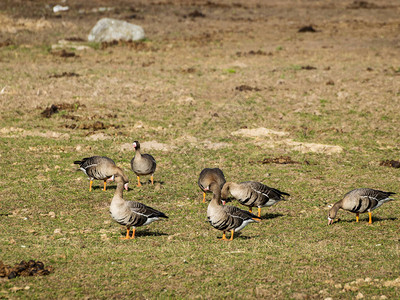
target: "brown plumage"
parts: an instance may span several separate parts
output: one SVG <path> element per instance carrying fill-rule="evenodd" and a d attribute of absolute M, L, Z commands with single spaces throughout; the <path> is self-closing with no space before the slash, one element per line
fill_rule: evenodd
<path fill-rule="evenodd" d="M 157 210 L 138 202 L 134 201 L 125 201 L 123 198 L 123 189 L 128 189 L 127 185 L 128 183 L 120 176 L 116 175 L 115 179 L 117 186 L 115 193 L 110 206 L 110 213 L 112 218 L 118 223 L 124 226 L 126 226 L 127 230 L 126 237 L 122 239 L 134 239 L 136 227 L 147 225 L 162 218 L 168 218 L 165 214 Z M 129 238 L 130 228 L 134 228 L 133 229 L 132 237 Z"/>
<path fill-rule="evenodd" d="M 259 182 L 247 181 L 248 182 L 237 183 L 229 182 L 225 183 L 222 189 L 221 194 L 221 199 L 226 199 L 229 197 L 229 193 L 241 204 L 249 207 L 249 211 L 252 212 L 252 207 L 258 207 L 258 217 L 261 218 L 261 207 L 271 206 L 280 201 L 285 200 L 283 196 L 290 196 L 289 194 L 273 188 L 267 186 Z"/>
<path fill-rule="evenodd" d="M 140 176 L 145 175 L 151 175 L 151 183 L 154 184 L 154 182 L 153 175 L 156 169 L 156 161 L 152 155 L 148 154 L 141 154 L 140 148 L 140 144 L 138 141 L 134 141 L 133 146 L 135 150 L 135 156 L 132 158 L 131 163 L 131 167 L 133 171 L 137 176 L 137 180 L 138 182 L 137 186 L 141 186 L 140 180 Z"/>
<path fill-rule="evenodd" d="M 231 235 L 230 240 L 233 240 L 234 232 L 237 232 L 244 228 L 248 224 L 254 222 L 258 222 L 257 216 L 254 215 L 249 212 L 240 209 L 236 207 L 225 205 L 221 205 L 221 190 L 219 185 L 214 182 L 212 182 L 209 187 L 209 190 L 213 192 L 213 197 L 211 201 L 208 206 L 207 212 L 207 216 L 208 220 L 213 227 L 219 230 L 223 231 L 223 235 L 222 239 L 227 241 L 225 233 L 227 231 L 231 231 Z"/>
<path fill-rule="evenodd" d="M 367 188 L 358 188 L 360 189 L 355 189 L 347 193 L 343 198 L 343 199 L 334 204 L 332 208 L 330 209 L 328 217 L 328 225 L 332 224 L 334 219 L 337 215 L 337 211 L 341 208 L 351 212 L 356 213 L 356 222 L 360 221 L 359 220 L 359 214 L 362 213 L 368 212 L 369 218 L 369 224 L 372 224 L 372 220 L 371 211 L 377 208 L 387 202 L 395 199 L 389 197 L 396 193 L 392 192 L 386 192 L 378 190 Z"/>
<path fill-rule="evenodd" d="M 220 187 L 222 190 L 222 188 L 225 183 L 226 182 L 225 177 L 221 169 L 217 168 L 204 168 L 199 175 L 198 184 L 200 188 L 203 192 L 203 203 L 205 203 L 206 192 L 212 182 L 216 182 Z"/>
<path fill-rule="evenodd" d="M 103 190 L 106 190 L 107 179 L 112 178 L 116 174 L 117 174 L 123 177 L 128 181 L 128 179 L 121 168 L 117 167 L 114 161 L 108 157 L 102 156 L 91 156 L 93 157 L 84 158 L 79 161 L 74 161 L 74 164 L 78 164 L 83 172 L 89 177 L 90 181 L 89 191 L 91 191 L 93 182 L 94 179 L 99 180 L 104 180 L 104 186 Z"/>

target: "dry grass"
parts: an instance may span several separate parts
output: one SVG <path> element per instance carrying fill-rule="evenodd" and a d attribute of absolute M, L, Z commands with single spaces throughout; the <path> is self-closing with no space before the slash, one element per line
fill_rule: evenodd
<path fill-rule="evenodd" d="M 352 188 L 369 187 L 398 192 L 399 170 L 379 165 L 383 160 L 398 160 L 399 141 L 399 84 L 398 3 L 385 0 L 378 8 L 349 8 L 346 1 L 328 3 L 288 2 L 199 2 L 195 6 L 184 1 L 131 3 L 99 1 L 68 1 L 71 10 L 58 18 L 40 1 L 30 1 L 24 8 L 7 1 L 0 5 L 0 24 L 8 23 L 0 33 L 0 102 L 1 111 L 0 194 L 0 255 L 3 262 L 11 266 L 22 260 L 39 260 L 53 267 L 54 273 L 43 277 L 23 277 L 0 281 L 0 298 L 233 298 L 355 298 L 360 293 L 366 298 L 396 298 L 399 292 L 399 208 L 397 202 L 389 203 L 373 212 L 374 225 L 368 226 L 364 215 L 357 225 L 353 214 L 339 211 L 340 222 L 326 227 L 328 206 Z M 206 223 L 206 205 L 201 204 L 201 193 L 197 186 L 197 176 L 203 168 L 219 166 L 229 181 L 257 180 L 290 193 L 290 200 L 263 210 L 264 218 L 261 224 L 251 224 L 232 242 L 227 243 L 217 240 L 222 235 Z M 89 194 L 87 181 L 72 162 L 88 155 L 108 155 L 127 171 L 131 180 L 131 190 L 124 196 L 152 206 L 166 213 L 170 219 L 138 229 L 136 241 L 119 241 L 123 230 L 110 219 L 108 209 L 115 187 L 112 183 L 106 192 L 101 191 L 100 184 Z M 149 38 L 143 44 L 99 45 L 80 42 L 100 16 L 118 17 L 143 26 Z M 155 186 L 134 187 L 135 177 L 128 167 L 133 154 L 127 145 L 134 140 L 140 140 L 158 161 Z M 50 46 L 67 37 L 89 48 L 78 52 L 75 47 L 64 49 L 75 56 L 65 57 Z M 260 127 L 284 134 L 242 136 L 233 132 L 247 132 Z M 52 104 L 62 105 L 58 112 L 45 119 L 40 113 Z M 339 152 L 313 151 L 316 144 L 341 147 Z M 311 24 L 318 30 L 314 33 L 297 33 L 298 28 Z M 117 8 L 104 14 L 91 10 L 100 6 Z M 188 16 L 197 9 L 205 14 L 205 18 Z M 293 163 L 279 164 L 279 157 L 289 157 Z"/>

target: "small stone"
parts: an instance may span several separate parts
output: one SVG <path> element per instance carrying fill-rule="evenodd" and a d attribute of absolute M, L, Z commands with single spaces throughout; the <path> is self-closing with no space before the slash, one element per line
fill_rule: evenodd
<path fill-rule="evenodd" d="M 360 292 L 359 292 L 356 297 L 356 299 L 360 299 L 364 298 L 364 295 Z"/>
<path fill-rule="evenodd" d="M 380 299 L 388 299 L 388 297 L 384 295 L 382 295 L 381 294 Z"/>
<path fill-rule="evenodd" d="M 342 284 L 338 283 L 340 284 L 335 284 L 334 287 L 338 289 L 341 289 L 342 288 Z"/>
<path fill-rule="evenodd" d="M 57 217 L 56 216 L 55 212 L 51 211 L 48 213 L 49 218 L 50 217 L 53 218 Z"/>
<path fill-rule="evenodd" d="M 81 151 L 82 150 L 82 146 L 81 145 L 77 145 L 75 149 L 77 151 Z"/>
<path fill-rule="evenodd" d="M 127 22 L 119 20 L 108 18 L 103 18 L 97 22 L 91 31 L 88 37 L 88 42 L 110 42 L 122 40 L 125 41 L 134 41 L 141 40 L 145 38 L 145 34 L 143 28 L 137 25 L 131 24 Z"/>
<path fill-rule="evenodd" d="M 62 233 L 61 229 L 55 229 L 54 232 L 54 234 L 62 234 Z"/>
<path fill-rule="evenodd" d="M 366 282 L 371 282 L 372 280 L 372 279 L 368 277 L 363 280 Z"/>
<path fill-rule="evenodd" d="M 333 300 L 333 298 L 331 297 L 326 297 L 328 298 L 324 298 L 324 300 Z"/>

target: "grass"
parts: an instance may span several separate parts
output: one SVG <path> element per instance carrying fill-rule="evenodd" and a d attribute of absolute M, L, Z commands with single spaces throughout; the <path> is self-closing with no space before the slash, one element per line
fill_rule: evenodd
<path fill-rule="evenodd" d="M 0 74 L 0 90 L 6 85 L 5 93 L 0 95 L 0 257 L 3 262 L 12 265 L 23 260 L 35 259 L 53 267 L 55 272 L 43 277 L 22 277 L 0 281 L 0 298 L 190 298 L 335 298 L 354 298 L 361 292 L 367 300 L 381 297 L 396 298 L 400 287 L 391 281 L 399 277 L 399 201 L 390 202 L 373 212 L 373 225 L 367 225 L 367 215 L 362 215 L 358 224 L 353 213 L 339 211 L 340 222 L 327 226 L 328 207 L 353 188 L 369 187 L 398 192 L 398 169 L 379 166 L 381 160 L 398 158 L 400 137 L 398 126 L 399 95 L 393 85 L 397 71 L 385 72 L 381 65 L 398 66 L 395 55 L 375 55 L 376 51 L 392 51 L 381 44 L 374 45 L 374 51 L 362 44 L 361 49 L 345 48 L 349 39 L 343 38 L 331 49 L 328 28 L 319 33 L 320 45 L 316 46 L 312 35 L 303 36 L 304 43 L 293 45 L 293 40 L 273 36 L 281 30 L 271 30 L 272 45 L 279 45 L 272 56 L 256 55 L 238 58 L 233 53 L 266 48 L 265 43 L 249 37 L 241 44 L 240 39 L 218 36 L 221 41 L 216 49 L 211 36 L 202 45 L 200 38 L 181 38 L 178 28 L 170 31 L 169 40 L 155 34 L 158 30 L 152 28 L 154 36 L 151 41 L 156 51 L 140 51 L 124 46 L 100 49 L 99 44 L 90 44 L 92 49 L 80 53 L 78 58 L 59 58 L 44 50 L 47 46 L 24 48 L 17 46 L 0 48 L 0 60 L 5 67 Z M 197 178 L 203 167 L 220 167 L 229 181 L 257 180 L 291 194 L 289 200 L 261 210 L 264 217 L 260 224 L 250 224 L 231 242 L 220 241 L 221 234 L 206 222 L 207 204 L 201 204 L 202 195 L 197 185 Z M 138 229 L 136 240 L 122 241 L 125 230 L 111 220 L 108 210 L 116 185 L 111 183 L 105 192 L 101 190 L 102 182 L 95 182 L 93 192 L 88 191 L 89 182 L 72 161 L 93 155 L 105 155 L 114 159 L 130 176 L 130 190 L 124 193 L 125 199 L 139 201 L 165 212 L 170 218 Z M 157 159 L 156 186 L 135 187 L 136 176 L 129 169 L 133 151 L 120 149 L 134 140 L 160 142 L 172 147 L 169 151 L 147 150 Z M 288 138 L 298 142 L 317 143 L 342 146 L 343 150 L 340 154 L 306 153 L 287 145 L 273 143 Z M 285 137 L 243 137 L 230 134 L 242 128 L 254 129 L 261 127 L 287 132 Z M 51 104 L 77 102 L 85 105 L 66 110 L 47 119 L 41 117 L 40 112 Z M 90 129 L 72 129 L 64 125 L 93 124 L 96 120 L 112 127 L 94 132 Z M 262 159 L 289 155 L 297 164 L 261 164 Z M 81 76 L 74 78 L 49 78 L 49 74 L 60 74 L 71 69 Z M 307 64 L 318 66 L 317 70 L 283 73 Z M 242 84 L 257 87 L 257 91 L 239 92 L 234 88 Z M 180 70 L 194 66 L 199 76 L 189 76 Z M 269 32 L 263 27 L 252 29 L 255 36 Z M 101 133 L 105 140 L 91 140 L 92 133 Z M 244 63 L 232 70 L 233 59 Z M 373 76 L 366 70 L 369 65 L 375 70 Z M 327 79 L 335 81 L 335 85 L 325 85 Z M 229 144 L 214 149 L 218 142 Z M 223 30 L 227 24 L 214 23 Z M 323 70 L 329 62 L 331 70 Z M 362 83 L 368 75 L 371 81 Z"/>

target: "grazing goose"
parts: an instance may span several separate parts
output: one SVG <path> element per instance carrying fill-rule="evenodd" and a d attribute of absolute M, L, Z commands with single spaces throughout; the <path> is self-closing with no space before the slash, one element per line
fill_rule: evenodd
<path fill-rule="evenodd" d="M 222 205 L 221 198 L 221 188 L 216 182 L 212 182 L 207 190 L 213 191 L 213 197 L 211 201 L 208 206 L 207 212 L 207 216 L 208 220 L 213 227 L 219 230 L 223 231 L 223 235 L 222 240 L 227 240 L 225 233 L 227 231 L 231 231 L 231 235 L 230 240 L 233 240 L 234 232 L 237 232 L 244 228 L 248 224 L 254 222 L 258 222 L 257 216 L 233 206 Z"/>
<path fill-rule="evenodd" d="M 141 203 L 134 201 L 125 201 L 123 198 L 123 189 L 128 189 L 128 182 L 122 177 L 116 174 L 114 179 L 117 183 L 117 187 L 113 198 L 110 207 L 110 213 L 112 218 L 118 223 L 124 226 L 126 226 L 127 230 L 126 237 L 121 239 L 134 239 L 136 227 L 147 225 L 162 218 L 168 218 L 165 214 Z M 133 229 L 132 237 L 129 237 L 130 230 L 131 226 Z"/>
<path fill-rule="evenodd" d="M 367 188 L 358 188 L 360 189 L 355 189 L 345 194 L 344 198 L 333 205 L 329 212 L 328 219 L 328 225 L 332 224 L 334 219 L 337 215 L 337 211 L 341 208 L 351 212 L 356 213 L 356 222 L 360 221 L 359 220 L 359 214 L 362 213 L 368 212 L 369 216 L 369 224 L 372 224 L 372 220 L 371 211 L 379 207 L 386 202 L 395 200 L 389 197 L 396 193 L 392 192 L 386 192 L 378 190 Z"/>
<path fill-rule="evenodd" d="M 285 200 L 282 196 L 290 196 L 289 194 L 267 186 L 261 183 L 252 181 L 245 182 L 239 183 L 228 182 L 223 186 L 221 194 L 221 199 L 227 199 L 230 193 L 241 204 L 249 207 L 249 211 L 252 212 L 252 207 L 258 207 L 258 217 L 261 218 L 261 207 L 271 206 L 280 201 Z"/>
<path fill-rule="evenodd" d="M 210 187 L 211 182 L 215 182 L 219 185 L 221 189 L 225 183 L 226 182 L 225 177 L 221 169 L 217 168 L 206 168 L 201 171 L 200 176 L 199 174 L 198 184 L 200 188 L 203 192 L 203 203 L 205 203 L 206 191 L 205 189 Z"/>
<path fill-rule="evenodd" d="M 122 176 L 128 180 L 122 169 L 116 166 L 115 162 L 111 159 L 107 157 L 103 156 L 93 156 L 88 158 L 84 158 L 80 161 L 74 161 L 74 164 L 78 164 L 83 172 L 89 177 L 90 181 L 89 191 L 91 191 L 93 182 L 94 179 L 99 180 L 104 180 L 104 186 L 103 190 L 106 190 L 107 179 L 112 178 L 113 180 L 114 175 L 118 174 Z"/>
<path fill-rule="evenodd" d="M 137 186 L 140 187 L 141 185 L 140 180 L 140 176 L 143 175 L 150 175 L 151 173 L 151 183 L 154 184 L 153 175 L 156 169 L 156 162 L 153 156 L 149 154 L 141 154 L 140 147 L 140 145 L 138 141 L 134 141 L 133 146 L 136 152 L 134 157 L 132 158 L 131 163 L 131 167 L 133 171 L 137 176 L 137 180 L 138 182 Z"/>

